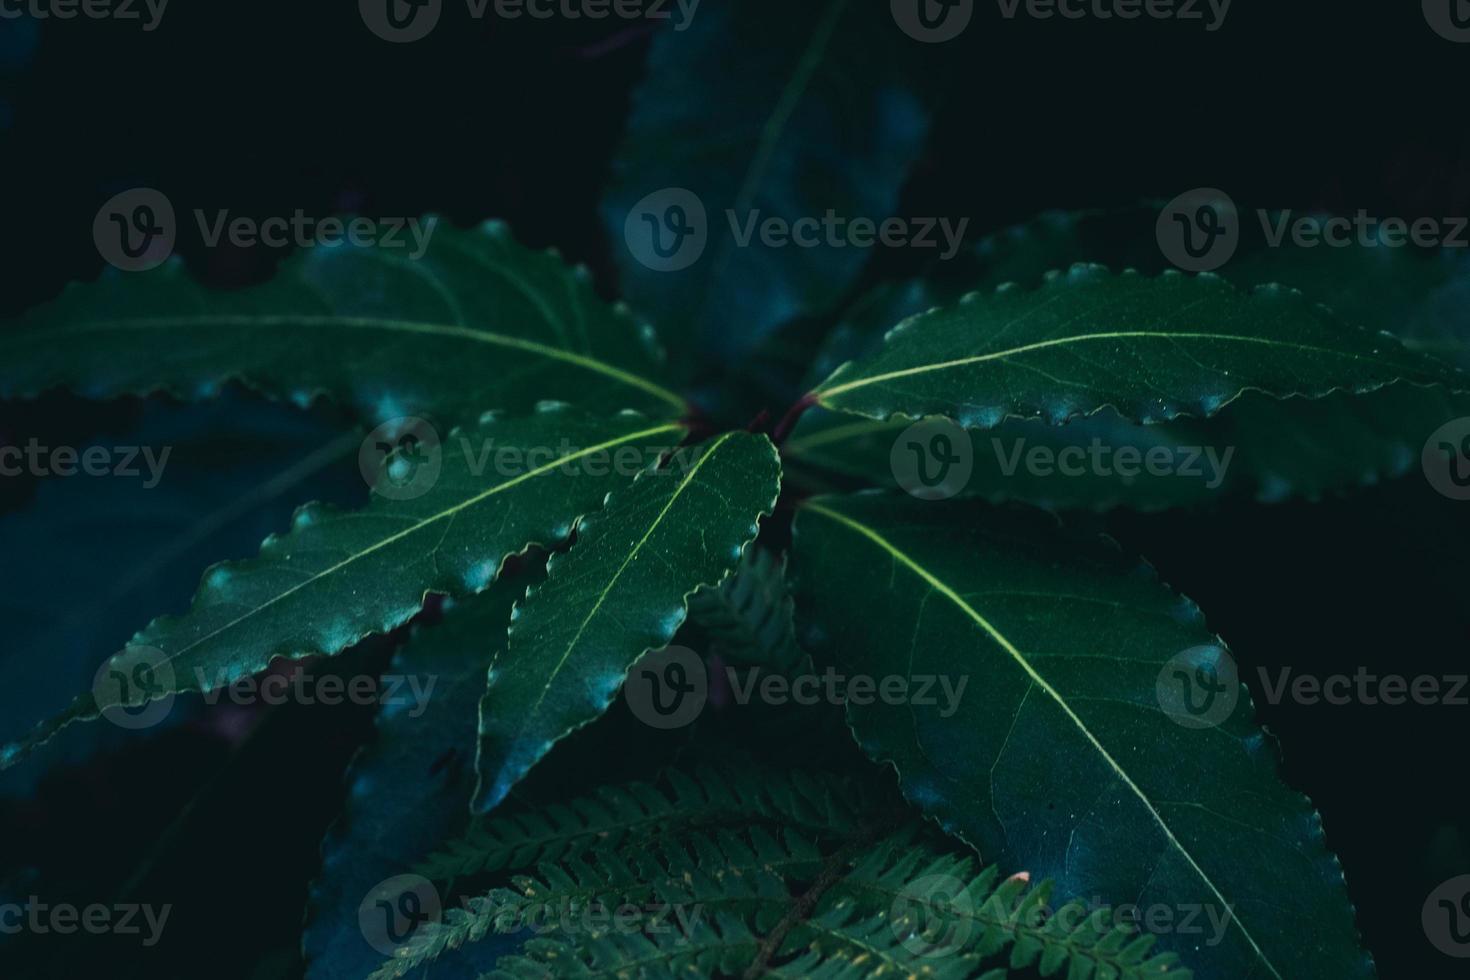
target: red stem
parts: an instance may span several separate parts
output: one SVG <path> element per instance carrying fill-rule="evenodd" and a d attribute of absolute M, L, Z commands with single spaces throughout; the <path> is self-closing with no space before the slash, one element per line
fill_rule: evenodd
<path fill-rule="evenodd" d="M 778 445 L 782 445 L 807 409 L 816 404 L 818 400 L 815 394 L 809 393 L 795 403 L 777 425 L 772 435 L 773 441 Z"/>

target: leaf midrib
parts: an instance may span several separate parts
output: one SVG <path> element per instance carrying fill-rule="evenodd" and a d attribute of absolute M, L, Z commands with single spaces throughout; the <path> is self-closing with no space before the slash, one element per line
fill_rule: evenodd
<path fill-rule="evenodd" d="M 348 565 L 378 551 L 439 521 L 453 516 L 503 491 L 585 456 L 612 448 L 626 442 L 678 430 L 680 425 L 668 424 L 625 435 L 563 456 L 549 463 L 497 485 L 442 511 L 418 521 L 406 528 L 376 542 L 369 547 L 354 553 L 291 587 L 187 645 L 161 659 L 161 663 L 170 663 L 204 643 L 318 581 L 339 571 Z"/>
<path fill-rule="evenodd" d="M 1195 331 L 1107 331 L 1049 339 L 1008 349 L 907 368 L 861 378 L 828 388 L 819 387 L 814 393 L 819 403 L 826 405 L 829 399 L 838 394 L 890 380 L 946 370 L 978 363 L 1004 359 L 1038 350 L 1091 341 L 1121 339 L 1206 340 L 1251 344 L 1321 354 L 1361 361 L 1376 361 L 1372 358 L 1352 352 L 1260 337 Z"/>
<path fill-rule="evenodd" d="M 1055 689 L 1035 670 L 1020 650 L 951 588 L 873 529 L 858 521 L 814 502 L 806 502 L 802 509 L 825 517 L 868 539 L 896 561 L 902 564 L 955 605 L 971 619 L 1022 668 L 1034 685 L 1051 697 L 1128 789 L 1133 792 L 1163 832 L 1168 842 L 1185 860 L 1221 903 L 1228 908 L 1233 907 L 1176 836 L 1150 800 Z M 1283 978 L 1237 915 L 1230 917 L 1270 973 L 1279 980 Z"/>
<path fill-rule="evenodd" d="M 325 315 L 196 315 L 91 321 L 47 331 L 34 337 L 35 341 L 51 344 L 59 337 L 128 330 L 166 330 L 193 326 L 230 327 L 271 327 L 293 325 L 307 328 L 322 327 L 392 331 L 453 337 L 519 350 L 564 362 L 607 377 L 655 396 L 683 412 L 687 405 L 682 397 L 650 380 L 596 358 L 535 341 L 462 325 L 380 318 Z"/>
<path fill-rule="evenodd" d="M 602 590 L 592 608 L 587 614 L 550 673 L 535 702 L 523 717 L 528 719 L 534 716 L 550 690 L 551 686 L 567 662 L 588 627 L 627 568 L 638 555 L 683 493 L 693 482 L 700 470 L 735 433 L 729 431 L 717 439 L 683 478 L 661 510 Z"/>

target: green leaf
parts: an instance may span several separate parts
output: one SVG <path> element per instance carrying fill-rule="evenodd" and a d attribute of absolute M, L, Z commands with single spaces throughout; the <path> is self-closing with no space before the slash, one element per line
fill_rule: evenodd
<path fill-rule="evenodd" d="M 40 480 L 25 508 L 0 516 L 0 538 L 8 555 L 26 556 L 13 564 L 0 598 L 0 616 L 6 624 L 5 642 L 0 647 L 0 716 L 6 726 L 0 738 L 22 731 L 65 709 L 124 638 L 139 626 L 138 612 L 184 605 L 198 583 L 200 569 L 224 554 L 250 554 L 266 534 L 287 522 L 300 501 L 324 496 L 346 503 L 366 496 L 354 459 L 363 433 L 340 432 L 326 419 L 244 396 L 222 398 L 200 406 L 182 406 L 151 399 L 140 405 L 139 423 L 77 447 L 82 460 L 95 445 L 111 451 L 120 441 L 155 454 L 159 477 L 153 486 L 146 457 L 137 460 L 138 478 Z M 112 725 L 74 727 L 24 764 L 0 774 L 0 799 L 32 795 L 48 772 L 117 751 L 136 734 Z M 19 446 L 27 429 L 7 412 L 7 441 Z M 185 720 L 186 711 L 170 715 L 169 725 Z M 165 730 L 161 724 L 147 731 L 151 737 Z"/>
<path fill-rule="evenodd" d="M 928 124 L 905 65 L 915 46 L 896 29 L 886 5 L 846 0 L 793 4 L 779 0 L 747 0 L 738 4 L 706 4 L 687 29 L 662 32 L 652 44 L 646 81 L 634 94 L 633 108 L 603 212 L 627 297 L 673 337 L 699 337 L 709 348 L 726 354 L 747 349 L 779 323 L 833 306 L 860 272 L 871 250 L 855 247 L 769 247 L 757 232 L 742 247 L 729 222 L 744 230 L 748 220 L 822 218 L 830 209 L 843 219 L 866 218 L 879 223 L 894 211 L 909 167 L 921 151 Z M 673 187 L 693 192 L 705 211 L 706 248 L 695 263 L 677 271 L 660 271 L 647 265 L 653 227 L 661 227 L 673 198 L 659 193 Z M 665 246 L 675 241 L 665 229 Z"/>
<path fill-rule="evenodd" d="M 1172 267 L 1157 246 L 1155 226 L 1163 201 L 1113 210 L 1051 211 L 987 237 L 952 260 L 931 263 L 919 278 L 879 285 L 854 304 L 818 359 L 824 367 L 818 381 L 841 363 L 881 344 L 883 334 L 902 320 L 936 306 L 949 306 L 971 291 L 988 292 L 1009 281 L 1029 290 L 1042 286 L 1048 273 L 1090 261 L 1155 277 Z M 1470 262 L 1460 249 L 1448 248 L 1428 254 L 1409 248 L 1369 247 L 1298 247 L 1288 235 L 1278 247 L 1268 247 L 1266 240 L 1244 235 L 1238 252 L 1216 273 L 1243 290 L 1273 282 L 1301 290 L 1309 299 L 1327 305 L 1344 320 L 1373 329 L 1387 330 L 1417 349 L 1466 352 L 1470 329 L 1466 301 L 1470 296 Z"/>
<path fill-rule="evenodd" d="M 1020 500 L 1056 509 L 1126 507 L 1149 509 L 1200 504 L 1235 495 L 1270 503 L 1295 496 L 1310 498 L 1395 477 L 1417 467 L 1423 440 L 1447 420 L 1470 414 L 1470 396 L 1396 383 L 1362 396 L 1338 391 L 1321 399 L 1278 399 L 1249 391 L 1208 421 L 1185 419 L 1144 427 L 1129 424 L 1108 411 L 1058 427 L 1023 419 L 1005 419 L 991 433 L 973 434 L 975 468 L 965 492 L 993 501 Z M 884 284 L 860 300 L 832 334 L 816 365 L 820 376 L 879 347 L 889 327 L 933 307 L 955 304 L 968 289 L 991 289 L 1009 280 L 1031 289 L 1043 284 L 1046 272 L 1091 259 L 1154 273 L 1168 266 L 1153 241 L 1158 205 L 1110 212 L 1050 212 L 984 240 L 952 262 L 935 264 L 921 280 Z M 1271 281 L 1297 288 L 1351 322 L 1395 334 L 1411 349 L 1452 358 L 1470 336 L 1465 296 L 1470 284 L 1470 265 L 1452 249 L 1430 256 L 1389 248 L 1297 248 L 1286 238 L 1282 248 L 1246 247 L 1218 273 L 1244 290 Z M 1212 489 L 1205 478 L 1156 477 L 1145 471 L 1130 480 L 1088 469 L 1081 477 L 1039 476 L 1022 467 L 1008 475 L 1000 469 L 993 439 L 1009 454 L 1019 445 L 1089 449 L 1095 437 L 1111 448 L 1164 446 L 1177 452 L 1204 446 L 1235 452 L 1224 483 Z M 893 486 L 889 456 L 895 440 L 911 420 L 856 421 L 839 413 L 808 412 L 783 449 L 789 461 L 877 486 Z"/>
<path fill-rule="evenodd" d="M 991 502 L 1020 501 L 1055 510 L 1127 507 L 1144 511 L 1211 504 L 1230 497 L 1272 503 L 1295 497 L 1317 500 L 1330 493 L 1376 483 L 1418 470 L 1423 440 L 1447 420 L 1470 414 L 1470 396 L 1398 382 L 1366 395 L 1335 393 L 1324 398 L 1281 401 L 1250 392 L 1209 420 L 1182 418 L 1154 425 L 1136 425 L 1122 420 L 1110 409 L 1057 426 L 1034 420 L 1006 419 L 992 430 L 955 432 L 952 437 L 969 439 L 974 467 L 962 492 Z M 814 412 L 804 417 L 783 449 L 790 463 L 845 477 L 871 487 L 896 487 L 891 457 L 895 444 L 913 420 L 897 418 L 882 422 L 829 412 Z M 1150 451 L 1163 452 L 1163 467 L 1155 473 L 1142 463 Z M 1027 465 L 1024 454 L 1046 450 L 1042 468 Z M 1119 451 L 1134 451 L 1133 462 L 1119 466 Z"/>
<path fill-rule="evenodd" d="M 83 694 L 63 713 L 0 750 L 0 762 L 8 766 L 72 721 L 97 717 L 103 709 L 133 707 L 172 692 L 215 690 L 263 669 L 272 659 L 338 653 L 372 633 L 386 632 L 410 620 L 429 591 L 461 597 L 484 590 L 495 580 L 505 558 L 531 545 L 563 542 L 579 516 L 596 508 L 609 491 L 628 482 L 606 458 L 624 446 L 653 458 L 682 439 L 684 429 L 675 423 L 657 424 L 630 412 L 609 420 L 591 420 L 549 405 L 527 419 L 490 421 L 475 429 L 453 431 L 439 450 L 440 472 L 420 496 L 397 500 L 375 494 L 367 509 L 347 512 L 312 504 L 298 510 L 287 533 L 266 538 L 256 559 L 219 564 L 208 570 L 189 610 L 181 616 L 157 618 L 108 663 L 130 678 L 146 667 L 149 689 L 103 686 L 101 705 L 93 693 Z M 506 447 L 520 449 L 520 457 L 499 454 Z"/>
<path fill-rule="evenodd" d="M 946 415 L 968 427 L 990 428 L 1009 416 L 1043 419 L 1056 424 L 1112 406 L 1126 419 L 1141 422 L 1165 421 L 1183 414 L 1208 417 L 1251 389 L 1275 396 L 1320 397 L 1337 390 L 1365 393 L 1396 381 L 1464 388 L 1468 382 L 1457 370 L 1406 349 L 1387 333 L 1371 333 L 1349 325 L 1289 289 L 1266 285 L 1246 295 L 1212 274 L 1190 277 L 1170 272 L 1152 280 L 1130 271 L 1115 276 L 1098 266 L 1079 265 L 1049 278 L 1038 291 L 1004 287 L 989 295 L 969 294 L 957 304 L 916 316 L 894 327 L 879 350 L 839 367 L 813 394 L 820 405 L 883 420 L 893 416 Z"/>
<path fill-rule="evenodd" d="M 447 602 L 442 623 L 419 628 L 394 659 L 387 674 L 418 680 L 426 697 L 421 703 L 387 703 L 379 712 L 375 739 L 352 763 L 344 812 L 322 846 L 322 875 L 313 885 L 302 940 L 308 980 L 361 980 L 381 962 L 381 955 L 364 941 L 359 924 L 359 906 L 372 889 L 385 879 L 412 872 L 414 863 L 464 827 L 473 783 L 472 766 L 476 735 L 475 714 L 485 669 L 503 642 L 513 603 L 524 591 L 526 578 L 504 579 L 488 591 L 459 603 Z"/>
<path fill-rule="evenodd" d="M 96 284 L 70 286 L 58 299 L 27 314 L 0 338 L 0 398 L 32 397 L 61 385 L 93 399 L 164 390 L 186 398 L 207 397 L 235 379 L 274 397 L 304 404 L 327 395 L 376 422 L 414 414 L 433 415 L 452 424 L 474 423 L 485 410 L 528 410 L 543 399 L 580 403 L 607 414 L 628 407 L 658 418 L 676 417 L 684 412 L 684 400 L 661 384 L 661 357 L 650 327 L 635 320 L 623 306 L 608 306 L 596 297 L 585 269 L 568 269 L 555 254 L 534 252 L 515 244 L 503 223 L 462 231 L 434 218 L 426 254 L 415 260 L 399 249 L 345 245 L 311 247 L 287 260 L 271 283 L 239 291 L 212 291 L 190 280 L 177 260 L 142 275 L 109 274 Z"/>
<path fill-rule="evenodd" d="M 1165 944 L 1185 954 L 1201 978 L 1346 979 L 1371 975 L 1371 961 L 1359 947 L 1340 869 L 1323 844 L 1322 823 L 1307 800 L 1278 781 L 1272 744 L 1253 721 L 1250 699 L 1227 669 L 1228 655 L 1195 608 L 1104 542 L 1067 540 L 1044 515 L 965 504 L 926 503 L 873 494 L 810 501 L 798 516 L 794 554 L 798 609 L 816 645 L 849 674 L 948 677 L 950 691 L 969 678 L 961 696 L 899 706 L 848 703 L 848 720 L 869 756 L 896 767 L 906 797 L 1001 866 L 1056 880 L 1061 891 L 1175 910 L 1202 909 L 1231 919 L 1219 944 L 1206 949 L 1201 938 L 1171 934 Z M 1221 705 L 1231 713 L 1213 727 L 1187 727 L 1165 711 L 1157 692 L 1185 665 L 1219 670 Z"/>
<path fill-rule="evenodd" d="M 603 511 L 580 522 L 576 546 L 548 562 L 548 580 L 518 605 L 504 656 L 492 665 L 480 714 L 479 784 L 474 805 L 480 813 L 493 809 L 558 740 L 600 716 L 615 696 L 632 664 L 645 652 L 668 644 L 686 617 L 688 597 L 701 586 L 717 583 L 738 565 L 744 546 L 756 536 L 760 516 L 771 512 L 779 492 L 780 466 L 775 449 L 766 437 L 736 432 L 675 456 L 670 466 L 644 473 L 625 491 L 612 494 Z"/>

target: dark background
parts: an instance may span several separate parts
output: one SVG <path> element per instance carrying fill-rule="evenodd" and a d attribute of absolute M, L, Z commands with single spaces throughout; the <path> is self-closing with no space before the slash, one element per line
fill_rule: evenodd
<path fill-rule="evenodd" d="M 617 289 L 596 207 L 642 65 L 649 34 L 614 22 L 471 21 L 453 7 L 429 40 L 395 47 L 367 33 L 352 2 L 172 1 L 157 32 L 112 22 L 47 22 L 29 59 L 0 58 L 0 97 L 13 121 L 0 139 L 0 316 L 14 314 L 101 270 L 89 230 L 98 206 L 115 192 L 141 184 L 163 189 L 183 215 L 196 206 L 259 217 L 349 210 L 382 217 L 437 212 L 460 224 L 502 216 L 528 245 L 558 245 L 570 259 L 589 262 L 609 296 Z M 1122 205 L 1203 185 L 1224 188 L 1243 208 L 1285 207 L 1412 217 L 1466 215 L 1470 201 L 1470 138 L 1463 102 L 1470 50 L 1431 33 L 1417 5 L 1236 0 L 1221 31 L 1173 22 L 1005 21 L 983 1 L 964 40 L 924 53 L 946 90 L 929 147 L 906 187 L 899 213 L 971 217 L 971 238 L 1050 209 Z M 1413 474 L 1403 482 L 1323 503 L 1109 519 L 1112 530 L 1199 604 L 1242 661 L 1265 724 L 1282 738 L 1288 779 L 1316 801 L 1344 867 L 1365 940 L 1386 978 L 1463 977 L 1463 965 L 1434 952 L 1419 927 L 1420 906 L 1434 885 L 1470 870 L 1465 761 L 1470 708 L 1267 705 L 1254 666 L 1292 665 L 1297 672 L 1466 673 L 1470 622 L 1466 560 L 1470 507 L 1439 498 Z M 111 976 L 293 976 L 302 909 L 322 834 L 341 803 L 341 772 L 371 726 L 366 710 L 285 708 L 262 720 L 244 742 L 195 725 L 78 768 L 51 773 L 34 799 L 0 801 L 0 882 L 25 864 L 95 900 L 122 886 L 177 906 L 163 945 L 146 960 L 118 946 Z M 135 419 L 138 404 L 101 407 L 58 396 L 27 405 L 0 405 L 0 422 L 9 437 L 76 438 Z M 178 249 L 197 273 L 221 287 L 265 279 L 278 255 L 206 250 L 187 229 Z M 0 522 L 0 584 L 84 555 L 12 553 Z M 917 264 L 908 255 L 876 255 L 869 277 Z M 30 489 L 9 486 L 0 499 L 22 507 Z"/>

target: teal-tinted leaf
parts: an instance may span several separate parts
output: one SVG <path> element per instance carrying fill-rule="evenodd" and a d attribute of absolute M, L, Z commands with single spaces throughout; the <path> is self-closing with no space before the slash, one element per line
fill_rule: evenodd
<path fill-rule="evenodd" d="M 149 401 L 136 424 L 79 446 L 80 459 L 95 447 L 108 453 L 108 470 L 121 469 L 125 475 L 89 476 L 84 473 L 44 478 L 23 508 L 0 517 L 0 615 L 6 625 L 6 641 L 0 645 L 0 714 L 9 737 L 65 709 L 77 692 L 91 685 L 95 671 L 139 624 L 138 613 L 186 608 L 201 568 L 220 557 L 252 554 L 266 534 L 284 524 L 301 501 L 326 497 L 346 505 L 367 495 L 354 461 L 362 433 L 340 433 L 322 419 L 246 397 L 228 397 L 196 407 Z M 49 768 L 80 763 L 134 735 L 112 725 L 73 727 L 28 764 L 0 772 L 0 796 L 28 795 Z M 12 431 L 17 446 L 28 439 Z"/>
<path fill-rule="evenodd" d="M 1225 715 L 1215 727 L 1186 727 L 1165 713 L 1156 691 L 1173 658 L 1220 667 L 1228 656 L 1193 604 L 1160 585 L 1150 572 L 1103 543 L 1066 539 L 1043 514 L 995 511 L 983 505 L 926 503 L 881 494 L 811 501 L 798 517 L 794 556 L 799 612 L 819 648 L 849 674 L 948 677 L 950 691 L 968 677 L 963 694 L 900 705 L 848 703 L 848 720 L 869 755 L 896 766 L 907 798 L 1006 869 L 1057 879 L 1059 891 L 1176 910 L 1230 911 L 1230 924 L 1217 944 L 1181 933 L 1163 937 L 1203 979 L 1341 980 L 1371 975 L 1371 961 L 1359 947 L 1340 869 L 1323 844 L 1322 824 L 1307 800 L 1278 781 L 1271 741 L 1253 722 L 1251 700 L 1227 671 L 1217 693 Z"/>
<path fill-rule="evenodd" d="M 663 32 L 652 45 L 647 79 L 638 91 L 603 213 L 628 299 L 674 338 L 698 335 L 707 348 L 727 354 L 748 349 L 772 328 L 794 317 L 832 307 L 856 278 L 870 250 L 856 247 L 768 247 L 757 234 L 743 247 L 731 230 L 729 211 L 743 232 L 749 219 L 822 219 L 830 208 L 839 218 L 881 221 L 895 210 L 900 188 L 927 132 L 927 120 L 901 64 L 915 46 L 895 27 L 886 5 L 844 0 L 792 4 L 783 0 L 702 5 L 687 30 Z M 653 196 L 672 187 L 695 194 L 706 213 L 707 244 L 696 262 L 678 271 L 656 271 L 637 256 L 649 257 L 652 229 L 662 227 L 666 248 L 678 243 L 662 223 L 674 198 Z"/>
<path fill-rule="evenodd" d="M 371 633 L 391 630 L 415 615 L 429 591 L 460 597 L 483 590 L 495 579 L 504 559 L 533 543 L 551 544 L 567 538 L 577 517 L 597 507 L 609 491 L 628 481 L 606 458 L 622 446 L 651 458 L 680 440 L 684 430 L 677 424 L 657 424 L 629 412 L 610 420 L 591 420 L 561 408 L 548 407 L 526 419 L 487 422 L 477 429 L 453 431 L 440 450 L 440 472 L 419 497 L 396 499 L 376 495 L 367 508 L 349 513 L 313 504 L 299 509 L 287 533 L 265 539 L 258 559 L 217 565 L 206 572 L 191 609 L 181 616 L 159 618 L 136 635 L 110 663 L 130 675 L 145 663 L 153 675 L 151 694 L 216 689 L 263 669 L 273 658 L 339 653 Z M 80 696 L 67 711 L 0 750 L 0 759 L 6 766 L 74 720 L 96 717 L 100 707 L 91 693 Z M 139 704 L 137 689 L 108 692 L 121 700 L 101 708 Z M 505 447 L 520 448 L 520 466 L 498 452 Z"/>
<path fill-rule="evenodd" d="M 304 403 L 321 394 L 335 398 L 376 422 L 412 414 L 430 414 L 454 424 L 474 423 L 486 409 L 527 410 L 544 399 L 581 403 L 606 415 L 628 407 L 662 419 L 682 414 L 683 400 L 660 383 L 660 358 L 649 327 L 597 298 L 585 272 L 567 268 L 554 254 L 535 253 L 516 244 L 500 223 L 462 232 L 437 219 L 424 219 L 433 230 L 422 258 L 410 259 L 411 249 L 318 245 L 288 259 L 272 282 L 242 291 L 211 291 L 190 280 L 178 261 L 141 275 L 107 274 L 96 284 L 70 286 L 58 299 L 27 314 L 0 339 L 0 398 L 28 397 L 61 385 L 96 398 L 164 389 L 185 397 L 208 396 L 229 380 L 241 380 L 271 396 Z"/>
<path fill-rule="evenodd" d="M 1055 508 L 1127 506 L 1146 509 L 1202 503 L 1237 494 L 1268 502 L 1299 495 L 1309 498 L 1398 476 L 1417 466 L 1423 440 L 1446 421 L 1470 414 L 1470 396 L 1398 383 L 1360 396 L 1337 392 L 1319 400 L 1274 398 L 1248 391 L 1207 422 L 1185 419 L 1148 427 L 1133 426 L 1108 412 L 1058 428 L 1021 419 L 1006 419 L 992 432 L 973 434 L 975 468 L 966 491 L 993 500 L 1016 499 Z M 1049 213 L 985 239 L 953 262 L 936 264 L 922 280 L 881 285 L 857 303 L 831 336 L 816 366 L 821 375 L 880 346 L 887 328 L 930 308 L 956 303 L 967 289 L 989 290 L 1008 280 L 1031 289 L 1043 283 L 1046 272 L 1092 258 L 1154 274 L 1167 267 L 1152 238 L 1157 206 L 1111 212 Z M 1371 330 L 1388 330 L 1412 348 L 1455 360 L 1470 335 L 1470 264 L 1450 250 L 1429 256 L 1400 248 L 1298 249 L 1287 240 L 1281 248 L 1248 243 L 1219 273 L 1244 290 L 1273 281 L 1304 290 L 1304 296 Z M 1019 445 L 1060 452 L 1073 446 L 1089 450 L 1096 437 L 1110 448 L 1167 446 L 1181 462 L 1194 448 L 1213 447 L 1219 458 L 1234 450 L 1225 481 L 1211 490 L 1202 466 L 1200 478 L 1099 475 L 1090 467 L 1082 477 L 1037 476 L 1023 466 L 1008 476 L 998 466 L 993 439 L 1009 454 Z M 888 453 L 909 421 L 865 422 L 821 412 L 806 415 L 785 447 L 789 460 L 880 486 L 894 485 Z"/>
<path fill-rule="evenodd" d="M 488 591 L 457 604 L 447 602 L 442 623 L 418 630 L 393 660 L 389 675 L 416 679 L 429 696 L 421 704 L 413 701 L 405 684 L 397 695 L 410 703 L 385 703 L 378 718 L 376 740 L 353 762 L 345 811 L 323 845 L 323 873 L 313 886 L 303 946 L 309 980 L 362 980 L 381 962 L 382 955 L 366 942 L 359 925 L 359 905 L 380 881 L 412 872 L 416 863 L 465 827 L 473 782 L 476 707 L 483 690 L 484 673 L 495 653 L 502 648 L 513 601 L 524 592 L 525 578 L 503 580 Z"/>
<path fill-rule="evenodd" d="M 1111 406 L 1126 418 L 1143 422 L 1164 421 L 1182 414 L 1206 417 L 1251 389 L 1275 396 L 1319 397 L 1336 390 L 1367 392 L 1396 381 L 1464 387 L 1466 380 L 1457 370 L 1406 349 L 1390 335 L 1353 328 L 1290 289 L 1268 285 L 1246 295 L 1214 275 L 1191 277 L 1169 272 L 1153 280 L 1129 271 L 1115 276 L 1098 266 L 1079 266 L 1049 278 L 1038 291 L 1004 287 L 989 295 L 970 294 L 955 305 L 919 315 L 894 327 L 878 350 L 835 371 L 814 393 L 821 405 L 876 418 L 944 414 L 970 427 L 990 428 L 1009 415 L 1060 423 Z"/>
<path fill-rule="evenodd" d="M 1040 288 L 1049 272 L 1093 261 L 1115 269 L 1132 268 L 1152 277 L 1172 268 L 1156 244 L 1155 227 L 1162 202 L 1115 210 L 1051 211 L 989 236 L 950 261 L 932 263 L 919 278 L 877 286 L 851 307 L 817 359 L 818 382 L 844 361 L 858 357 L 881 344 L 883 335 L 899 322 L 934 307 L 956 304 L 968 291 L 988 292 L 1007 282 L 1029 289 Z M 1245 291 L 1272 282 L 1298 289 L 1310 300 L 1326 305 L 1344 320 L 1374 330 L 1387 330 L 1417 349 L 1465 351 L 1470 331 L 1470 261 L 1458 248 L 1427 254 L 1411 248 L 1367 247 L 1297 247 L 1288 235 L 1278 247 L 1269 247 L 1263 238 L 1244 234 L 1238 253 L 1216 273 Z"/>
<path fill-rule="evenodd" d="M 642 473 L 631 487 L 613 494 L 602 511 L 581 521 L 575 547 L 549 561 L 547 581 L 517 606 L 506 651 L 491 667 L 481 708 L 476 809 L 488 812 L 562 738 L 601 715 L 621 687 L 629 668 L 646 651 L 667 645 L 686 617 L 688 597 L 700 587 L 718 583 L 738 565 L 745 545 L 756 537 L 760 516 L 771 512 L 780 488 L 780 463 L 767 438 L 736 431 L 678 455 L 661 469 Z"/>
<path fill-rule="evenodd" d="M 1006 419 L 992 430 L 955 432 L 953 438 L 969 438 L 973 468 L 962 493 L 995 502 L 1021 501 L 1052 509 L 1107 509 L 1117 506 L 1146 510 L 1210 504 L 1231 497 L 1270 503 L 1297 496 L 1315 500 L 1329 493 L 1376 483 L 1418 470 L 1424 438 L 1448 420 L 1470 414 L 1470 397 L 1440 388 L 1397 383 L 1363 396 L 1335 393 L 1324 398 L 1281 401 L 1250 392 L 1209 420 L 1182 418 L 1156 425 L 1134 425 L 1108 410 L 1058 426 L 1032 420 Z M 815 411 L 804 418 L 784 448 L 788 461 L 875 487 L 897 487 L 891 457 L 895 445 L 913 420 L 898 418 L 881 421 Z M 1027 462 L 1027 454 L 1038 454 L 1038 465 Z M 1149 464 L 1149 452 L 1161 453 Z"/>

